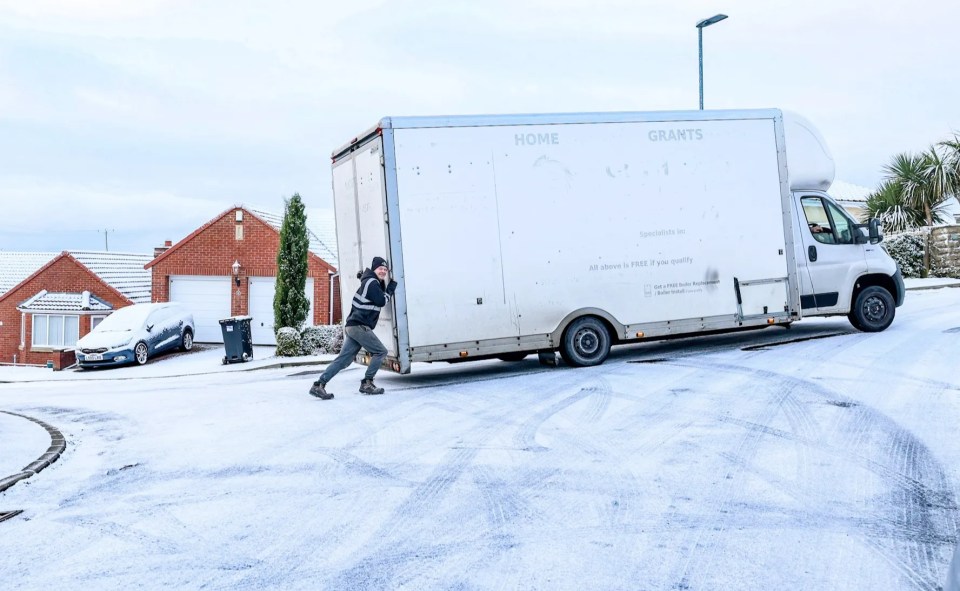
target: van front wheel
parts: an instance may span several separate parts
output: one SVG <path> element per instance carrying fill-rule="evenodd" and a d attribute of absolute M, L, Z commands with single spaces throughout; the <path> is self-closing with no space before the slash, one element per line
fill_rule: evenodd
<path fill-rule="evenodd" d="M 611 345 L 611 339 L 608 329 L 599 319 L 592 317 L 584 317 L 573 322 L 564 333 L 560 349 L 561 356 L 567 364 L 574 366 L 593 366 L 601 364 L 608 356 Z"/>
<path fill-rule="evenodd" d="M 850 313 L 849 320 L 854 327 L 865 332 L 879 332 L 884 330 L 893 322 L 896 307 L 892 295 L 884 288 L 877 286 L 871 286 L 860 292 L 855 300 L 853 309 Z"/>

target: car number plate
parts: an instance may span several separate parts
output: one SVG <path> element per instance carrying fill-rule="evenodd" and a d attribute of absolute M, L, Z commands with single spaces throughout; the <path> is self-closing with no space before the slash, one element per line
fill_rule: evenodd
<path fill-rule="evenodd" d="M 100 354 L 88 354 L 84 356 L 84 360 L 87 361 L 99 361 L 103 359 L 103 356 Z"/>

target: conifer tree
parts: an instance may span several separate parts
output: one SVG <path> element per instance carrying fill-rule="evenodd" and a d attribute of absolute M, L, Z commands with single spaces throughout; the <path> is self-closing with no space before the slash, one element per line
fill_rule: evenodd
<path fill-rule="evenodd" d="M 299 194 L 295 193 L 291 198 L 285 201 L 285 212 L 280 232 L 280 243 L 277 259 L 277 275 L 274 302 L 275 330 L 285 327 L 290 327 L 299 331 L 305 322 L 309 309 L 309 303 L 305 291 L 308 268 L 308 258 L 309 242 L 305 208 Z"/>

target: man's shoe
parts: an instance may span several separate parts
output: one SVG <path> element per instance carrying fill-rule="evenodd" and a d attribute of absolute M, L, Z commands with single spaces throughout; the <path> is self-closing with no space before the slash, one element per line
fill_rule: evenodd
<path fill-rule="evenodd" d="M 309 390 L 309 394 L 318 398 L 322 400 L 334 399 L 334 394 L 326 392 L 324 384 L 319 382 L 315 382 Z"/>
<path fill-rule="evenodd" d="M 364 379 L 361 383 L 359 390 L 360 393 L 370 395 L 378 395 L 384 393 L 384 389 L 376 387 L 373 382 L 371 378 L 371 380 Z"/>

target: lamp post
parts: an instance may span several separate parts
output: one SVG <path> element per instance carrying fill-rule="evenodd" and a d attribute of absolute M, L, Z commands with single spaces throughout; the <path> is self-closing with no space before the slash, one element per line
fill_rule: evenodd
<path fill-rule="evenodd" d="M 702 20 L 695 25 L 698 30 L 699 60 L 699 109 L 703 111 L 703 45 L 702 38 L 703 28 L 714 24 L 728 18 L 727 15 L 722 14 L 718 14 L 706 19 Z"/>

